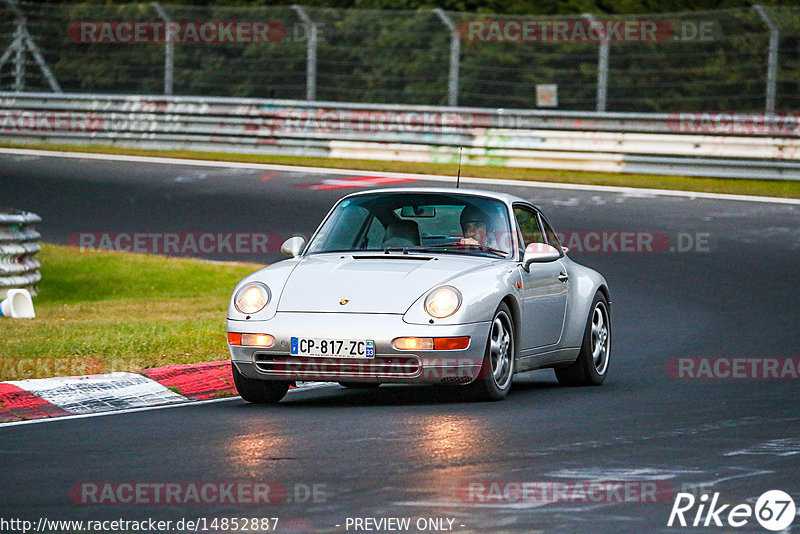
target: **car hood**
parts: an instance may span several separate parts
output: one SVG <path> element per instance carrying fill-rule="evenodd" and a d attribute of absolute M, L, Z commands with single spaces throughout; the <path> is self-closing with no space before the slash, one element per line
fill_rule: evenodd
<path fill-rule="evenodd" d="M 496 260 L 471 256 L 442 255 L 430 256 L 392 254 L 356 255 L 335 253 L 310 255 L 302 259 L 294 269 L 285 284 L 278 305 L 278 312 L 322 312 L 403 314 L 425 292 L 456 276 L 492 263 Z"/>

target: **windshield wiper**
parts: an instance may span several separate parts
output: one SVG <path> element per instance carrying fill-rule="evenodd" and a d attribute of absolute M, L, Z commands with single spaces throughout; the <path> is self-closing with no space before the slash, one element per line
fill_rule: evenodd
<path fill-rule="evenodd" d="M 416 247 L 405 247 L 406 250 L 423 251 L 435 251 L 441 249 L 472 250 L 478 250 L 482 252 L 487 252 L 497 254 L 503 257 L 505 257 L 509 252 L 482 245 L 462 243 L 443 243 L 440 244 Z"/>

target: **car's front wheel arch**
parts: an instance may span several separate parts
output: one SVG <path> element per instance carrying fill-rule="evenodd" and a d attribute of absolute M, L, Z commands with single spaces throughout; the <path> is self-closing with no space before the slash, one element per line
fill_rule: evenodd
<path fill-rule="evenodd" d="M 495 401 L 503 399 L 510 389 L 516 366 L 516 327 L 514 323 L 513 314 L 504 300 L 498 306 L 489 325 L 488 336 L 481 367 L 477 378 L 466 387 L 471 398 L 478 401 Z"/>
<path fill-rule="evenodd" d="M 521 340 L 521 331 L 522 325 L 520 308 L 516 299 L 510 294 L 504 297 L 501 301 L 501 303 L 505 303 L 511 314 L 513 331 L 515 340 Z M 520 349 L 519 341 L 514 344 L 514 357 L 515 363 L 519 359 Z"/>
<path fill-rule="evenodd" d="M 599 292 L 604 296 L 610 311 L 611 304 L 611 300 L 610 293 L 606 285 L 600 285 L 597 290 Z"/>
<path fill-rule="evenodd" d="M 607 375 L 611 349 L 611 314 L 607 299 L 603 293 L 598 290 L 594 298 L 585 324 L 583 340 L 577 358 L 571 365 L 555 367 L 555 374 L 560 384 L 567 386 L 597 386 L 603 383 Z"/>

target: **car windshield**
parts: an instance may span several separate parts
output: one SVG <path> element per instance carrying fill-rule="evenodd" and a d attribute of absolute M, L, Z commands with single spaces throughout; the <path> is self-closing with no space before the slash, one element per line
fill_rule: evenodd
<path fill-rule="evenodd" d="M 506 206 L 496 199 L 460 194 L 432 193 L 378 193 L 347 198 L 337 205 L 309 245 L 307 253 L 368 251 L 395 252 L 436 252 L 501 257 L 508 257 L 513 246 Z"/>

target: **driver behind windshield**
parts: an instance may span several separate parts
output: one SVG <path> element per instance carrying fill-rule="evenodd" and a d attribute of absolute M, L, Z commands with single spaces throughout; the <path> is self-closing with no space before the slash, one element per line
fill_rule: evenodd
<path fill-rule="evenodd" d="M 490 217 L 482 210 L 473 205 L 467 205 L 461 213 L 460 219 L 460 223 L 464 237 L 460 241 L 461 244 L 484 246 L 492 248 L 499 249 L 496 239 L 488 232 Z"/>
<path fill-rule="evenodd" d="M 438 193 L 419 193 L 405 192 L 377 193 L 357 195 L 342 201 L 331 213 L 307 247 L 306 254 L 368 250 L 387 250 L 399 247 L 408 250 L 431 249 L 481 255 L 488 253 L 506 256 L 511 247 L 507 207 L 497 199 L 472 198 L 466 199 L 466 195 Z"/>

